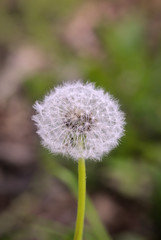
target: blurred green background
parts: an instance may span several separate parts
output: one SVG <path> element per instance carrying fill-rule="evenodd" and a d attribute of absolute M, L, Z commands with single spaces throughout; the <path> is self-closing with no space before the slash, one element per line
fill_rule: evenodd
<path fill-rule="evenodd" d="M 161 240 L 161 108 L 161 4 L 160 0 L 147 1 L 127 0 L 103 1 L 53 0 L 0 0 L 0 7 L 0 240 L 72 240 L 76 215 L 77 177 L 77 163 L 72 160 L 51 154 L 40 146 L 31 117 L 33 113 L 32 106 L 35 100 L 41 100 L 50 89 L 63 82 L 78 79 L 95 82 L 97 86 L 103 87 L 118 99 L 121 104 L 121 108 L 126 114 L 126 135 L 121 139 L 120 146 L 99 162 L 87 161 L 87 189 L 88 193 L 84 239 L 93 240 Z"/>

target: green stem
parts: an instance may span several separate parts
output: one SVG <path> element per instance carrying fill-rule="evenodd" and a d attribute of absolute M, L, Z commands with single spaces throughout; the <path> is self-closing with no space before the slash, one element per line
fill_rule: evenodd
<path fill-rule="evenodd" d="M 85 164 L 85 160 L 81 158 L 78 161 L 78 199 L 77 216 L 76 225 L 74 237 L 74 240 L 82 240 L 83 233 L 84 221 L 85 213 L 85 209 L 86 191 L 86 175 Z"/>

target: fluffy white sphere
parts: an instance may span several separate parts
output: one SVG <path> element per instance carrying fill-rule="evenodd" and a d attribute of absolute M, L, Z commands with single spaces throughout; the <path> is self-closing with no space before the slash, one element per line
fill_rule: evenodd
<path fill-rule="evenodd" d="M 37 132 L 42 139 L 42 144 L 53 153 L 61 153 L 65 155 L 69 155 L 76 160 L 80 158 L 100 160 L 103 154 L 107 154 L 111 150 L 118 145 L 118 141 L 123 134 L 125 122 L 124 119 L 124 114 L 119 108 L 117 101 L 113 99 L 109 93 L 104 93 L 103 89 L 97 89 L 93 84 L 89 83 L 84 84 L 81 82 L 76 82 L 74 83 L 67 83 L 56 88 L 47 95 L 42 102 L 36 102 L 34 106 L 37 113 L 32 119 L 34 120 L 38 128 Z"/>

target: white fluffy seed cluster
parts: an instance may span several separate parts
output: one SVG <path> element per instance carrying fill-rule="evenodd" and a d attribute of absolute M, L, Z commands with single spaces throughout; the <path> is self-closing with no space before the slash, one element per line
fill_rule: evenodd
<path fill-rule="evenodd" d="M 76 160 L 80 158 L 89 159 L 100 160 L 103 154 L 107 154 L 111 150 L 118 145 L 118 141 L 124 132 L 124 127 L 125 123 L 124 118 L 124 113 L 120 111 L 118 103 L 108 93 L 104 93 L 103 89 L 97 89 L 94 84 L 88 83 L 85 84 L 79 81 L 74 83 L 67 83 L 56 88 L 47 95 L 42 102 L 36 102 L 34 106 L 37 114 L 32 117 L 36 124 L 38 129 L 37 132 L 40 136 L 42 140 L 42 144 L 53 153 L 60 153 L 70 156 Z"/>

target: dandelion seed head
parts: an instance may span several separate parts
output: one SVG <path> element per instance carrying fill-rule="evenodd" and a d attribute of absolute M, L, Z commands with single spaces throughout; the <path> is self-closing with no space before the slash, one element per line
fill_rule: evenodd
<path fill-rule="evenodd" d="M 53 153 L 61 153 L 65 155 L 69 155 L 76 160 L 80 158 L 100 160 L 103 155 L 109 153 L 112 149 L 118 145 L 119 140 L 122 136 L 124 132 L 124 127 L 125 123 L 124 118 L 124 113 L 120 110 L 118 102 L 108 93 L 104 93 L 103 89 L 97 89 L 94 84 L 88 83 L 83 83 L 79 81 L 74 83 L 67 83 L 54 89 L 46 96 L 42 102 L 37 102 L 33 105 L 37 113 L 32 118 L 37 126 L 37 132 L 40 136 L 42 140 L 42 144 Z"/>

